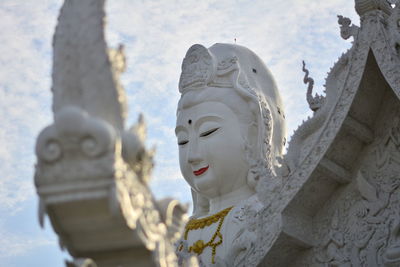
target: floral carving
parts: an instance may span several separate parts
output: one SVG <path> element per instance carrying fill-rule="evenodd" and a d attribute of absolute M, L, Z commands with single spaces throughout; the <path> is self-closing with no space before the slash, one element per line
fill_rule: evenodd
<path fill-rule="evenodd" d="M 182 71 L 179 83 L 179 89 L 181 93 L 187 90 L 204 87 L 212 80 L 214 73 L 215 75 L 216 64 L 211 53 L 203 46 L 198 44 L 192 46 L 188 51 L 183 61 L 182 66 Z"/>

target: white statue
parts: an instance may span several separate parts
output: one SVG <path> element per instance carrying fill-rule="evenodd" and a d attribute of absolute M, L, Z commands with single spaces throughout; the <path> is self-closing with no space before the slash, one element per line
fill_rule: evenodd
<path fill-rule="evenodd" d="M 244 216 L 253 217 L 264 205 L 256 193 L 257 184 L 268 176 L 276 176 L 285 141 L 285 120 L 282 104 L 277 87 L 271 74 L 259 57 L 247 48 L 231 44 L 216 44 L 208 49 L 200 45 L 193 45 L 188 51 L 183 61 L 179 89 L 182 95 L 178 105 L 176 132 L 179 148 L 180 165 L 183 176 L 191 187 L 193 199 L 193 216 L 186 226 L 178 252 L 186 248 L 190 252 L 198 254 L 200 260 L 204 265 L 217 264 L 228 265 L 237 263 L 238 250 L 243 250 L 254 238 L 246 228 L 250 227 Z"/>
<path fill-rule="evenodd" d="M 339 58 L 327 76 L 324 96 L 312 95 L 313 81 L 303 63 L 304 82 L 308 84 L 307 100 L 314 113 L 293 134 L 284 161 L 281 156 L 285 141 L 284 113 L 277 88 L 269 71 L 254 53 L 239 45 L 217 44 L 208 49 L 198 44 L 190 48 L 183 62 L 180 89 L 182 96 L 178 106 L 176 133 L 179 145 L 181 171 L 192 188 L 194 213 L 180 236 L 180 230 L 186 222 L 185 210 L 175 199 L 156 200 L 148 186 L 153 153 L 145 148 L 145 126 L 143 118 L 129 130 L 125 128 L 126 106 L 125 93 L 117 78 L 126 65 L 122 47 L 110 52 L 104 38 L 104 0 L 65 0 L 54 39 L 53 94 L 54 123 L 43 130 L 38 138 L 36 148 L 35 184 L 39 197 L 39 220 L 42 225 L 45 213 L 59 236 L 60 246 L 67 248 L 74 260 L 66 266 L 191 266 L 357 266 L 400 266 L 400 36 L 399 32 L 400 2 L 381 0 L 355 0 L 355 8 L 360 17 L 360 26 L 352 25 L 350 19 L 338 16 L 342 38 L 354 38 L 353 46 Z"/>

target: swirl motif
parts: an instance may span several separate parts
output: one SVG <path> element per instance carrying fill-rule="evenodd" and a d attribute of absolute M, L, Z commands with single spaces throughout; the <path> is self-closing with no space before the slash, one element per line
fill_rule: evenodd
<path fill-rule="evenodd" d="M 61 158 L 62 152 L 61 146 L 60 145 L 57 141 L 53 139 L 54 140 L 48 140 L 48 141 L 45 146 L 41 152 L 42 159 L 48 162 L 53 162 Z"/>
<path fill-rule="evenodd" d="M 38 139 L 36 146 L 36 153 L 39 159 L 47 163 L 53 163 L 57 161 L 62 158 L 62 148 L 60 142 L 57 140 L 56 133 L 54 126 L 49 126 L 42 131 L 39 136 Z"/>
<path fill-rule="evenodd" d="M 101 148 L 96 140 L 92 136 L 88 136 L 83 138 L 80 144 L 81 144 L 81 149 L 84 154 L 90 157 L 94 157 L 98 156 L 101 152 L 102 149 Z"/>

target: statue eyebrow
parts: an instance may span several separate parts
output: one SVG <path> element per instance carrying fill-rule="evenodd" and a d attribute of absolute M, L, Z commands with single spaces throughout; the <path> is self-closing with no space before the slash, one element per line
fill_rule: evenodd
<path fill-rule="evenodd" d="M 205 115 L 196 120 L 195 124 L 195 128 L 199 128 L 199 126 L 207 120 L 210 120 L 219 122 L 219 121 L 223 119 L 219 116 L 214 114 L 209 114 Z"/>
<path fill-rule="evenodd" d="M 176 136 L 178 132 L 182 131 L 186 131 L 186 128 L 184 126 L 180 125 L 179 125 L 177 126 L 176 126 L 175 130 L 175 134 Z"/>
<path fill-rule="evenodd" d="M 206 120 L 219 121 L 222 119 L 221 117 L 215 114 L 207 114 L 203 116 L 196 120 L 195 121 L 194 127 L 197 128 Z M 186 127 L 182 125 L 177 125 L 175 129 L 175 135 L 176 135 L 181 131 L 187 131 Z M 192 121 L 194 121 L 193 119 Z"/>

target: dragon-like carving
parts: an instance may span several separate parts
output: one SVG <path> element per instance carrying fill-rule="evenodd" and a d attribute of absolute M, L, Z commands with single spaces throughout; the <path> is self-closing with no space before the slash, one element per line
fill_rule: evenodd
<path fill-rule="evenodd" d="M 340 26 L 340 33 L 342 38 L 346 40 L 351 37 L 356 38 L 357 35 L 359 30 L 359 27 L 355 25 L 352 25 L 351 21 L 349 18 L 338 15 L 338 23 Z"/>
<path fill-rule="evenodd" d="M 307 101 L 311 110 L 315 112 L 321 108 L 324 103 L 325 99 L 325 97 L 321 95 L 317 95 L 319 94 L 317 92 L 315 96 L 312 95 L 312 91 L 314 86 L 314 82 L 313 78 L 309 77 L 309 71 L 310 70 L 306 69 L 306 65 L 304 61 L 302 61 L 303 66 L 302 69 L 305 74 L 303 81 L 306 84 L 308 84 L 307 92 L 306 97 L 307 95 Z"/>
<path fill-rule="evenodd" d="M 145 148 L 146 128 L 143 116 L 139 116 L 139 121 L 128 130 L 124 126 L 127 113 L 127 102 L 124 89 L 119 82 L 119 76 L 125 70 L 126 62 L 122 45 L 114 50 L 108 48 L 104 34 L 104 0 L 65 0 L 60 13 L 53 42 L 54 50 L 52 80 L 54 123 L 43 130 L 38 137 L 36 148 L 37 162 L 35 176 L 35 184 L 40 198 L 39 219 L 42 226 L 46 212 L 60 238 L 60 244 L 67 248 L 76 261 L 67 266 L 104 266 L 107 256 L 97 257 L 95 251 L 101 251 L 105 256 L 110 249 L 114 251 L 140 248 L 153 256 L 144 259 L 153 266 L 175 266 L 177 262 L 173 243 L 180 237 L 180 230 L 185 220 L 186 208 L 174 200 L 167 199 L 162 201 L 155 200 L 147 184 L 153 165 L 153 151 Z M 122 259 L 114 265 L 131 265 L 132 261 Z M 84 238 L 84 233 L 96 232 L 95 238 Z M 67 220 L 62 216 L 67 210 L 69 215 Z M 78 258 L 92 258 L 81 262 Z"/>

